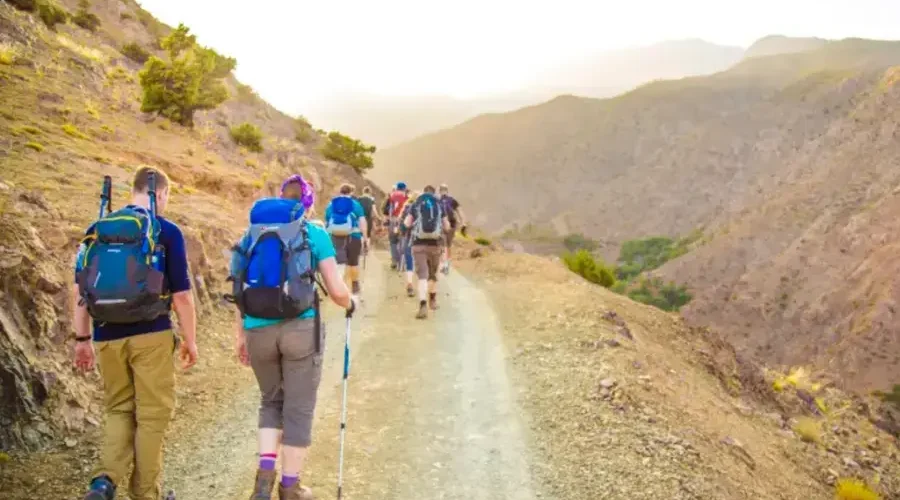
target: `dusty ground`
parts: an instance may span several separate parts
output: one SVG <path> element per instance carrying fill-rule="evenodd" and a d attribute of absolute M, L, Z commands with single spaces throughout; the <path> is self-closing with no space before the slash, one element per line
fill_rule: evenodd
<path fill-rule="evenodd" d="M 827 499 L 834 495 L 828 483 L 839 477 L 859 477 L 878 487 L 887 499 L 897 494 L 898 446 L 888 435 L 864 428 L 858 420 L 829 416 L 827 426 L 843 426 L 851 437 L 827 430 L 821 445 L 802 443 L 774 409 L 724 389 L 720 373 L 705 365 L 713 348 L 676 318 L 583 283 L 551 262 L 531 256 L 489 253 L 481 259 L 466 260 L 442 285 L 442 307 L 428 322 L 413 321 L 415 302 L 404 297 L 400 278 L 373 257 L 367 271 L 365 308 L 354 324 L 345 484 L 347 499 L 650 499 Z M 250 372 L 234 363 L 230 350 L 230 325 L 223 323 L 205 333 L 203 365 L 181 378 L 179 414 L 168 445 L 166 486 L 177 490 L 181 499 L 242 499 L 248 496 L 256 461 L 254 435 L 257 391 Z M 72 448 L 35 456 L 14 456 L 3 471 L 0 488 L 10 500 L 34 498 L 73 499 L 82 489 L 94 446 L 90 437 Z M 326 363 L 315 427 L 315 443 L 304 481 L 322 498 L 335 498 L 343 317 L 333 308 L 329 309 Z"/>

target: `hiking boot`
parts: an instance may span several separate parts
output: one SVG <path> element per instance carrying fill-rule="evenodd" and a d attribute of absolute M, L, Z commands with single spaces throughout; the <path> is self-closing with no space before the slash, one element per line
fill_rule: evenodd
<path fill-rule="evenodd" d="M 438 308 L 436 297 L 436 295 L 432 295 L 429 299 L 428 304 L 430 309 L 433 311 L 437 310 Z"/>
<path fill-rule="evenodd" d="M 398 265 L 397 263 L 393 262 L 392 262 L 390 266 L 390 269 L 393 271 L 397 270 L 399 266 Z"/>
<path fill-rule="evenodd" d="M 407 284 L 406 291 L 408 297 L 414 297 L 415 295 L 415 290 L 412 284 Z"/>
<path fill-rule="evenodd" d="M 427 307 L 427 303 L 424 301 L 420 301 L 420 304 L 418 312 L 416 316 L 416 319 L 426 319 L 428 316 Z"/>
<path fill-rule="evenodd" d="M 265 470 L 259 469 L 256 476 L 256 480 L 254 490 L 249 500 L 271 500 L 272 496 L 272 493 L 277 476 L 277 472 L 274 470 Z"/>
<path fill-rule="evenodd" d="M 279 500 L 314 500 L 314 497 L 310 488 L 302 486 L 298 483 L 296 483 L 290 487 L 286 488 L 282 486 L 279 487 Z"/>
<path fill-rule="evenodd" d="M 100 476 L 92 480 L 89 491 L 84 498 L 84 500 L 114 500 L 116 487 L 107 476 Z"/>

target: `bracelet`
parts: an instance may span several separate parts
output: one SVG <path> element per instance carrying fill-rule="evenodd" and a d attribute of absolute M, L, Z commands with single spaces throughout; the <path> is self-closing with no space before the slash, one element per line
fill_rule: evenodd
<path fill-rule="evenodd" d="M 76 342 L 81 342 L 90 341 L 92 340 L 92 336 L 78 337 L 74 337 L 74 338 Z"/>

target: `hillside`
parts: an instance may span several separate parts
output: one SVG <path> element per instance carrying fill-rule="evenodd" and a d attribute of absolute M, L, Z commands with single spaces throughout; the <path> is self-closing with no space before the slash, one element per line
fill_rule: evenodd
<path fill-rule="evenodd" d="M 898 238 L 888 221 L 898 216 L 891 193 L 900 180 L 894 164 L 899 150 L 893 126 L 900 93 L 895 65 L 900 63 L 900 43 L 847 39 L 804 52 L 748 58 L 731 69 L 712 76 L 651 83 L 614 99 L 599 100 L 567 96 L 507 114 L 487 115 L 381 152 L 376 180 L 384 185 L 399 178 L 411 183 L 448 182 L 474 222 L 494 232 L 541 228 L 556 234 L 583 233 L 606 244 L 605 255 L 613 260 L 622 241 L 653 235 L 679 236 L 703 229 L 706 247 L 663 270 L 700 294 L 686 313 L 699 324 L 713 324 L 739 344 L 776 362 L 813 362 L 845 375 L 844 383 L 856 388 L 882 387 L 900 378 L 892 310 L 894 287 L 883 272 L 900 262 L 886 250 Z M 832 345 L 833 354 L 819 352 Z"/>
<path fill-rule="evenodd" d="M 758 40 L 747 49 L 744 55 L 745 58 L 754 57 L 760 57 L 790 53 L 804 52 L 818 49 L 824 46 L 829 41 L 819 38 L 795 38 L 776 35 L 772 35 Z"/>
<path fill-rule="evenodd" d="M 674 40 L 646 46 L 601 52 L 541 71 L 519 90 L 503 94 L 483 96 L 467 99 L 436 96 L 432 97 L 395 97 L 371 95 L 344 95 L 309 111 L 309 116 L 319 122 L 360 137 L 382 148 L 393 146 L 421 135 L 453 126 L 480 114 L 504 112 L 539 103 L 559 95 L 572 94 L 590 97 L 609 97 L 654 80 L 709 74 L 724 70 L 740 60 L 743 53 L 742 48 L 717 45 L 700 40 Z"/>
<path fill-rule="evenodd" d="M 126 44 L 134 42 L 154 52 L 159 37 L 171 31 L 132 0 L 69 1 L 58 4 L 72 15 L 85 7 L 100 24 L 94 33 L 71 22 L 59 24 L 51 31 L 36 14 L 14 9 L 8 1 L 0 2 L 0 164 L 0 395 L 0 449 L 39 447 L 61 436 L 77 434 L 97 423 L 96 383 L 72 376 L 69 284 L 73 254 L 86 226 L 96 217 L 102 176 L 111 175 L 114 180 L 114 207 L 126 203 L 131 173 L 142 163 L 163 168 L 174 182 L 168 214 L 185 231 L 196 294 L 202 315 L 200 331 L 212 334 L 226 272 L 223 250 L 232 246 L 246 218 L 246 209 L 255 197 L 273 193 L 285 175 L 300 172 L 312 179 L 322 198 L 344 180 L 360 185 L 366 182 L 351 167 L 326 160 L 318 153 L 315 133 L 304 144 L 295 138 L 298 124 L 290 117 L 280 113 L 230 77 L 226 82 L 231 98 L 214 110 L 197 112 L 194 129 L 186 129 L 163 118 L 141 112 L 141 88 L 136 75 L 141 66 L 119 52 Z M 253 152 L 234 144 L 228 130 L 244 122 L 252 122 L 263 131 L 262 152 Z"/>

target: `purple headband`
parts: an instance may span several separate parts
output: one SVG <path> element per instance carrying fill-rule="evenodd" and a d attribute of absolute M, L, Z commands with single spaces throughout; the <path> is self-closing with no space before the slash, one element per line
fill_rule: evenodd
<path fill-rule="evenodd" d="M 281 193 L 283 197 L 286 188 L 291 184 L 299 184 L 301 188 L 301 203 L 303 204 L 304 208 L 308 210 L 314 203 L 314 192 L 311 186 L 305 181 L 301 175 L 295 174 L 286 179 L 281 186 Z"/>

